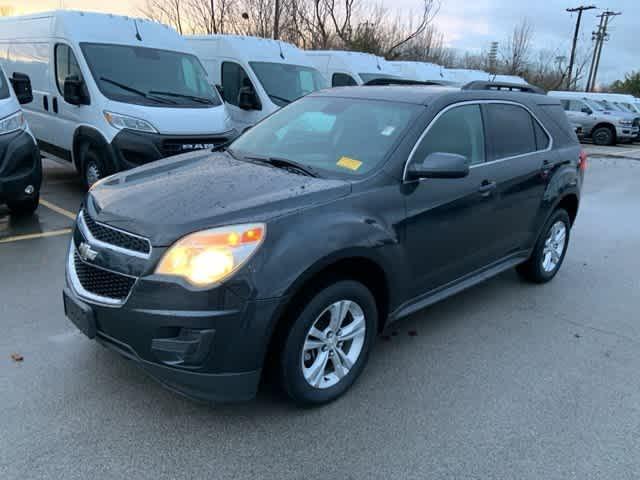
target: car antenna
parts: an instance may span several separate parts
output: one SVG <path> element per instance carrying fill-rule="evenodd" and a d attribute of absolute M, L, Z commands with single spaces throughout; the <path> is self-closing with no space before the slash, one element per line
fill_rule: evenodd
<path fill-rule="evenodd" d="M 377 69 L 380 70 L 381 70 L 381 67 L 379 62 L 379 58 L 376 54 L 375 56 L 377 64 Z"/>
<path fill-rule="evenodd" d="M 138 28 L 137 21 L 136 19 L 133 19 L 133 22 L 136 30 L 136 34 L 135 36 L 138 41 L 142 41 L 142 37 L 141 36 Z"/>
<path fill-rule="evenodd" d="M 283 53 L 282 46 L 280 40 L 277 40 L 277 41 L 279 48 L 280 55 L 281 59 L 285 60 L 285 57 Z"/>

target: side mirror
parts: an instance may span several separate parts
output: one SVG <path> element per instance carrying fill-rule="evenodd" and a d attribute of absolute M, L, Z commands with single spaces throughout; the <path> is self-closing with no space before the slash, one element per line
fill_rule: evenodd
<path fill-rule="evenodd" d="M 591 115 L 593 113 L 591 109 L 587 107 L 583 107 L 581 110 L 581 112 L 587 114 L 587 115 Z"/>
<path fill-rule="evenodd" d="M 238 105 L 240 109 L 247 110 L 260 110 L 260 104 L 254 89 L 250 86 L 242 86 L 239 91 Z"/>
<path fill-rule="evenodd" d="M 32 86 L 28 75 L 16 72 L 15 71 L 10 79 L 10 81 L 14 90 L 19 103 L 22 104 L 26 104 L 32 102 L 33 100 Z"/>
<path fill-rule="evenodd" d="M 407 172 L 407 180 L 414 180 L 424 178 L 449 178 L 449 179 L 466 177 L 469 173 L 470 165 L 470 160 L 466 157 L 462 155 L 442 152 L 435 152 L 430 154 L 422 161 L 416 161 L 409 165 Z"/>
<path fill-rule="evenodd" d="M 64 100 L 68 103 L 74 105 L 87 105 L 90 103 L 85 84 L 78 76 L 73 75 L 66 78 L 64 84 Z"/>

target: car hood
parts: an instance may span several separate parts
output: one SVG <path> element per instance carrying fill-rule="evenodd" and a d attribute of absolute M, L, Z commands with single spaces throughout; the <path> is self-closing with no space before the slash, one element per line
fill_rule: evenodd
<path fill-rule="evenodd" d="M 351 190 L 350 182 L 309 177 L 268 166 L 232 159 L 227 153 L 195 152 L 155 162 L 149 165 L 108 177 L 91 190 L 86 201 L 86 208 L 97 221 L 149 238 L 153 246 L 167 246 L 188 233 L 212 227 L 239 223 L 262 222 L 347 195 Z"/>

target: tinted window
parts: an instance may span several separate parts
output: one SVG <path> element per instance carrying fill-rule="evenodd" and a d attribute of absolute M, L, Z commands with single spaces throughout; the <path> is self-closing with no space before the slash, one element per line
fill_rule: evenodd
<path fill-rule="evenodd" d="M 249 77 L 244 70 L 239 64 L 231 62 L 224 62 L 222 65 L 222 78 L 223 96 L 225 101 L 230 104 L 238 106 L 239 104 L 239 95 L 241 87 L 251 87 L 253 90 L 253 85 Z"/>
<path fill-rule="evenodd" d="M 303 96 L 312 92 L 326 87 L 326 83 L 320 72 L 313 68 L 302 66 L 281 63 L 261 62 L 251 62 L 250 65 L 267 94 L 274 103 L 279 106 L 283 106 Z"/>
<path fill-rule="evenodd" d="M 153 106 L 172 106 L 207 107 L 221 105 L 220 100 L 214 92 L 202 65 L 195 56 L 184 53 L 136 46 L 104 44 L 82 43 L 81 48 L 94 78 L 100 90 L 107 98 L 122 102 Z"/>
<path fill-rule="evenodd" d="M 548 148 L 550 140 L 548 136 L 539 123 L 532 117 L 533 124 L 537 150 L 543 150 Z"/>
<path fill-rule="evenodd" d="M 381 79 L 400 79 L 400 77 L 395 76 L 387 74 L 379 73 L 359 73 L 359 75 L 363 82 L 366 83 L 374 80 Z"/>
<path fill-rule="evenodd" d="M 492 144 L 492 155 L 490 160 L 500 159 L 532 152 L 536 151 L 536 145 L 532 119 L 531 115 L 523 108 L 515 105 L 505 104 L 486 104 L 486 110 L 487 128 Z"/>
<path fill-rule="evenodd" d="M 351 86 L 356 86 L 357 84 L 355 80 L 350 76 L 346 74 L 340 73 L 334 73 L 332 79 L 332 87 Z"/>
<path fill-rule="evenodd" d="M 452 153 L 463 155 L 469 159 L 473 165 L 485 162 L 485 151 L 484 130 L 480 105 L 465 105 L 463 106 L 455 107 L 441 115 L 431 126 L 418 147 L 412 159 L 418 161 L 424 160 L 430 154 L 436 152 Z"/>
<path fill-rule="evenodd" d="M 283 108 L 248 130 L 231 145 L 232 152 L 239 157 L 272 157 L 288 159 L 313 167 L 327 177 L 350 177 L 363 175 L 373 170 L 382 163 L 412 122 L 425 107 L 418 105 L 368 100 L 307 96 Z"/>
<path fill-rule="evenodd" d="M 69 46 L 62 44 L 57 44 L 55 50 L 55 60 L 56 80 L 59 92 L 64 95 L 64 81 L 69 76 L 76 76 L 80 79 L 82 79 L 82 75 L 75 55 Z"/>

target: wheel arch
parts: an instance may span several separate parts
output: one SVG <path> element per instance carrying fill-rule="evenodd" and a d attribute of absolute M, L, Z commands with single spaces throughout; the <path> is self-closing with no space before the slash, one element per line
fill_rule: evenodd
<path fill-rule="evenodd" d="M 113 171 L 115 171 L 115 166 L 110 145 L 104 136 L 95 128 L 83 125 L 78 127 L 74 132 L 72 152 L 72 156 L 73 162 L 79 172 L 81 172 L 80 158 L 82 154 L 82 149 L 87 145 L 93 145 L 102 149 L 106 153 L 105 160 L 109 163 L 108 167 Z"/>
<path fill-rule="evenodd" d="M 590 134 L 592 136 L 595 131 L 600 128 L 606 128 L 610 130 L 612 132 L 614 144 L 617 140 L 617 134 L 615 126 L 612 123 L 604 121 L 601 121 L 592 127 Z"/>

